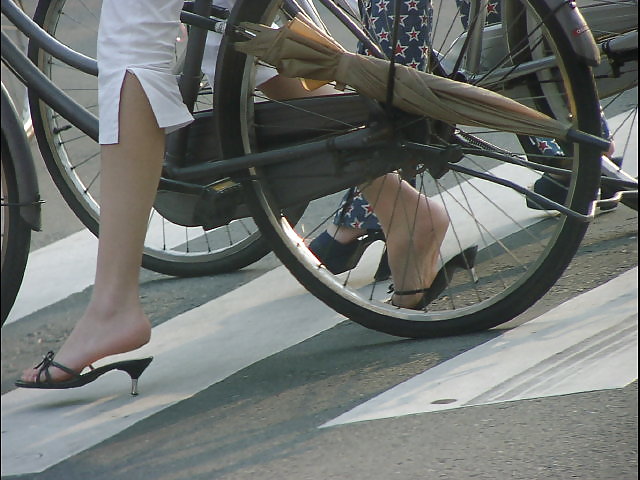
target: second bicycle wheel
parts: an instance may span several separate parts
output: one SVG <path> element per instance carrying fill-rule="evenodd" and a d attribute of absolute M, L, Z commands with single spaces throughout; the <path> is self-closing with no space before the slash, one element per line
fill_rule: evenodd
<path fill-rule="evenodd" d="M 593 70 L 603 113 L 607 121 L 607 127 L 614 142 L 613 156 L 615 163 L 632 176 L 637 178 L 637 161 L 634 166 L 633 157 L 637 157 L 638 95 L 638 0 L 620 0 L 614 3 L 593 1 L 581 3 L 580 8 L 603 54 L 602 62 Z M 623 197 L 621 202 L 637 211 L 638 203 L 637 195 Z"/>
<path fill-rule="evenodd" d="M 451 170 L 443 175 L 427 160 L 412 162 L 401 148 L 392 143 L 370 154 L 370 161 L 351 158 L 337 146 L 344 135 L 367 131 L 375 122 L 363 117 L 363 121 L 350 123 L 345 130 L 344 111 L 336 108 L 335 124 L 342 127 L 317 133 L 316 139 L 331 137 L 328 157 L 296 158 L 283 168 L 265 166 L 253 168 L 249 200 L 257 223 L 279 258 L 309 291 L 345 316 L 369 328 L 399 336 L 416 337 L 447 335 L 489 328 L 504 323 L 525 310 L 548 291 L 572 259 L 588 224 L 552 208 L 545 210 L 528 208 L 523 189 L 530 188 L 548 165 L 565 167 L 564 181 L 569 187 L 564 205 L 581 214 L 590 213 L 598 186 L 600 151 L 582 145 L 559 142 L 561 157 L 540 154 L 529 160 L 516 135 L 487 127 L 471 127 L 464 124 L 446 125 L 430 121 L 429 144 L 442 147 L 457 146 L 464 154 L 458 165 L 466 168 L 466 174 Z M 298 223 L 288 221 L 281 205 L 292 189 L 307 190 L 348 172 L 348 161 L 360 161 L 364 172 L 382 157 L 389 163 L 386 171 L 413 169 L 418 191 L 445 206 L 451 224 L 439 253 L 443 264 L 468 249 L 479 248 L 475 264 L 477 279 L 464 270 L 455 274 L 441 296 L 421 310 L 398 308 L 386 302 L 390 280 L 375 280 L 375 274 L 382 252 L 382 242 L 373 243 L 355 268 L 335 276 L 308 250 L 308 243 L 327 227 L 336 212 L 340 211 L 342 194 L 333 188 L 317 194 Z M 508 22 L 479 30 L 483 38 L 465 34 L 464 24 L 473 25 L 474 19 L 450 1 L 412 2 L 428 6 L 423 18 L 430 23 L 429 40 L 423 47 L 432 52 L 429 71 L 494 90 L 594 135 L 600 135 L 599 108 L 590 68 L 578 60 L 557 22 L 541 2 L 522 1 L 522 7 Z M 267 129 L 279 126 L 256 121 L 256 113 L 270 101 L 255 89 L 254 77 L 258 60 L 235 51 L 234 42 L 244 41 L 251 33 L 245 32 L 242 21 L 281 26 L 293 15 L 289 2 L 266 0 L 242 0 L 230 21 L 239 26 L 222 51 L 222 68 L 215 82 L 228 100 L 219 106 L 226 123 L 220 127 L 224 154 L 229 157 L 268 150 L 271 146 L 261 141 Z M 327 9 L 318 7 L 324 26 L 348 51 L 358 50 L 357 36 Z M 291 112 L 280 127 L 301 124 L 306 113 L 300 104 L 291 103 Z M 339 16 L 347 16 L 354 25 L 363 23 L 359 12 L 338 7 Z M 475 46 L 483 53 L 478 62 L 471 66 L 470 53 Z M 368 199 L 370 208 L 376 210 L 375 199 Z M 348 101 L 349 94 L 331 99 Z M 489 179 L 498 177 L 508 182 L 497 183 Z M 550 137 L 539 141 L 557 142 Z"/>
<path fill-rule="evenodd" d="M 270 250 L 251 218 L 235 220 L 224 226 L 210 230 L 199 227 L 185 227 L 174 222 L 155 208 L 150 215 L 143 259 L 143 267 L 163 274 L 182 276 L 197 276 L 233 271 L 251 264 L 266 255 Z M 67 202 L 84 225 L 97 235 L 100 204 L 100 156 L 99 145 L 42 102 L 32 92 L 31 99 L 32 121 L 41 152 L 53 179 Z M 34 18 L 46 31 L 71 48 L 92 58 L 96 56 L 96 39 L 102 1 L 49 0 L 39 2 Z M 72 69 L 31 43 L 29 56 L 53 82 L 81 105 L 97 115 L 97 78 Z M 210 111 L 212 106 L 211 88 L 203 80 L 202 93 L 199 97 L 196 111 Z M 186 29 L 176 43 L 177 52 L 184 49 Z"/>
<path fill-rule="evenodd" d="M 1 135 L 0 164 L 0 189 L 1 193 L 0 214 L 0 233 L 1 237 L 0 252 L 0 273 L 2 288 L 0 292 L 0 315 L 1 323 L 4 324 L 16 300 L 23 278 L 30 249 L 31 227 L 21 214 L 19 191 L 20 182 L 19 174 L 16 170 L 16 162 L 26 162 L 32 159 L 14 158 L 14 153 L 9 147 L 9 142 L 4 129 L 4 117 Z M 15 123 L 18 129 L 17 114 L 8 100 L 8 96 L 2 84 L 2 101 L 3 115 L 14 115 Z"/>

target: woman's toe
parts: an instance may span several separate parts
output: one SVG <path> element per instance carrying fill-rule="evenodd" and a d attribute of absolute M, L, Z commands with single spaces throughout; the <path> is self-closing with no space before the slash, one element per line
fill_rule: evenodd
<path fill-rule="evenodd" d="M 37 372 L 33 369 L 32 368 L 23 371 L 21 378 L 22 381 L 31 383 L 35 381 L 36 374 Z"/>

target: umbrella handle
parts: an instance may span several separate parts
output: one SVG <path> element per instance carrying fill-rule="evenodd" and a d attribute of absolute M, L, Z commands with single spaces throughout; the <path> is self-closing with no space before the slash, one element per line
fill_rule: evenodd
<path fill-rule="evenodd" d="M 611 143 L 610 141 L 594 135 L 586 133 L 575 129 L 571 128 L 567 131 L 566 136 L 567 140 L 570 140 L 580 144 L 591 146 L 595 147 L 604 152 L 606 152 L 609 150 Z"/>

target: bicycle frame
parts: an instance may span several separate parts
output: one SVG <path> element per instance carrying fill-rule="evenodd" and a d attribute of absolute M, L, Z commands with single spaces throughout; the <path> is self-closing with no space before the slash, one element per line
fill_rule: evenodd
<path fill-rule="evenodd" d="M 235 179 L 246 178 L 246 168 L 263 165 L 280 165 L 287 170 L 298 161 L 298 169 L 321 165 L 333 165 L 337 150 L 354 158 L 370 158 L 372 152 L 401 146 L 409 157 L 419 150 L 427 163 L 480 177 L 477 172 L 467 171 L 455 163 L 460 153 L 452 154 L 450 149 L 437 146 L 400 143 L 389 123 L 379 122 L 379 128 L 346 133 L 337 139 L 321 140 L 233 158 L 208 162 L 195 166 L 182 166 L 189 138 L 199 120 L 206 121 L 204 117 L 196 115 L 196 123 L 192 127 L 183 129 L 168 137 L 165 167 L 159 189 L 196 195 L 208 201 L 221 192 L 215 181 L 227 175 Z M 98 120 L 59 89 L 37 69 L 3 32 L 2 37 L 2 58 L 29 88 L 34 89 L 42 100 L 93 139 L 98 138 Z M 208 0 L 196 0 L 193 4 L 193 13 L 185 11 L 181 15 L 182 21 L 192 26 L 181 83 L 181 91 L 188 107 L 192 112 L 201 76 L 200 69 L 207 30 L 220 31 L 224 23 L 209 18 L 211 7 Z M 2 12 L 26 35 L 51 54 L 73 67 L 95 75 L 98 69 L 94 61 L 67 48 L 45 32 L 9 0 L 2 0 Z M 311 190 L 308 183 L 300 182 L 295 190 L 289 188 L 290 196 L 282 198 L 283 206 L 295 205 L 363 181 L 390 171 L 387 162 L 370 162 L 370 170 L 364 174 L 359 167 L 350 169 L 347 161 L 332 172 L 332 178 L 319 188 Z M 583 221 L 589 221 L 593 216 L 580 214 L 529 191 L 520 191 L 535 201 Z M 573 140 L 606 150 L 608 143 L 599 138 L 573 131 Z M 288 4 L 291 9 L 314 15 L 312 5 L 305 1 L 290 0 Z M 236 212 L 226 212 L 230 203 L 226 202 L 218 213 L 227 221 L 247 215 L 241 209 Z M 316 104 L 346 101 L 340 95 L 330 101 L 329 97 L 308 99 Z M 337 8 L 331 0 L 318 0 L 326 7 L 335 12 Z M 535 164 L 538 171 L 557 172 L 554 168 Z M 378 120 L 385 118 L 383 110 L 374 106 L 367 113 L 377 110 Z M 610 180 L 626 187 L 635 187 L 624 181 Z M 306 166 L 299 163 L 300 158 L 307 158 Z M 360 38 L 363 34 L 358 28 L 354 34 Z M 500 184 L 500 180 L 492 177 L 486 179 Z M 196 179 L 202 180 L 196 184 L 191 182 Z"/>

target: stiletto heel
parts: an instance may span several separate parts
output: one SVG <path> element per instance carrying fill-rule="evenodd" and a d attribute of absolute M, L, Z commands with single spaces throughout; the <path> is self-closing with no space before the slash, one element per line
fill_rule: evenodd
<path fill-rule="evenodd" d="M 464 250 L 464 251 L 452 258 L 452 261 L 455 260 L 454 265 L 459 269 L 464 269 L 470 272 L 472 279 L 474 283 L 478 283 L 479 279 L 476 272 L 475 267 L 475 263 L 478 250 L 478 246 L 473 246 Z M 456 269 L 451 269 L 451 273 L 452 275 Z"/>
<path fill-rule="evenodd" d="M 412 306 L 406 308 L 417 310 L 421 310 L 425 308 L 442 294 L 449 284 L 456 270 L 467 269 L 470 273 L 474 283 L 478 283 L 478 277 L 475 270 L 475 263 L 478 250 L 478 246 L 472 246 L 453 257 L 440 269 L 430 287 L 421 289 L 402 291 L 395 291 L 392 284 L 389 288 L 389 293 L 399 296 L 415 295 L 421 292 L 422 296 L 418 302 Z M 393 304 L 392 299 L 389 303 Z"/>
<path fill-rule="evenodd" d="M 476 271 L 475 267 L 471 267 L 469 270 L 470 272 L 474 283 L 478 283 L 479 282 L 479 278 L 476 272 Z"/>
<path fill-rule="evenodd" d="M 138 379 L 151 362 L 154 357 L 116 362 L 98 368 L 94 368 L 90 365 L 90 371 L 84 374 L 79 373 L 61 364 L 54 361 L 54 351 L 49 351 L 40 363 L 34 367 L 38 372 L 35 382 L 28 382 L 21 380 L 16 380 L 15 385 L 22 388 L 47 389 L 64 389 L 75 388 L 83 386 L 94 381 L 107 372 L 114 370 L 118 370 L 126 372 L 130 377 L 132 381 L 131 395 L 137 395 Z M 53 382 L 49 369 L 52 367 L 57 368 L 70 375 L 72 379 L 58 382 Z M 46 379 L 41 379 L 43 373 Z"/>
<path fill-rule="evenodd" d="M 376 271 L 374 275 L 374 281 L 380 282 L 389 279 L 391 276 L 391 272 L 390 267 L 388 261 L 388 255 L 386 247 L 385 248 L 383 254 L 380 260 Z"/>
<path fill-rule="evenodd" d="M 141 375 L 151 362 L 153 357 L 149 357 L 144 359 L 143 359 L 124 362 L 117 368 L 128 373 L 131 379 L 132 383 L 131 391 L 131 395 L 135 396 L 138 395 L 138 380 Z"/>

